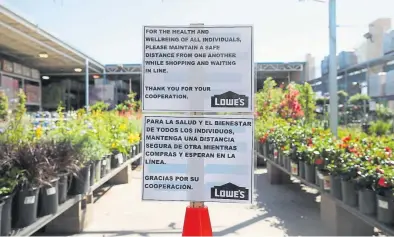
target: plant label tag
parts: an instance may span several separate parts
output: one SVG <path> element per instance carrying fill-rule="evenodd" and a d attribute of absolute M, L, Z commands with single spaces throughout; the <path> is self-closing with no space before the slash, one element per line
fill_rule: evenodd
<path fill-rule="evenodd" d="M 119 164 L 122 164 L 124 159 L 123 160 L 123 155 L 124 154 L 120 153 L 114 156 L 116 157 L 114 158 L 118 159 Z"/>
<path fill-rule="evenodd" d="M 105 166 L 106 166 L 107 162 L 106 160 L 102 160 L 102 165 Z"/>
<path fill-rule="evenodd" d="M 47 196 L 54 195 L 56 192 L 56 188 L 55 187 L 51 187 L 51 188 L 46 189 Z"/>
<path fill-rule="evenodd" d="M 276 148 L 274 151 L 274 159 L 277 159 L 278 157 L 278 151 Z"/>
<path fill-rule="evenodd" d="M 133 149 L 134 152 L 136 150 L 136 146 L 133 146 L 132 150 Z"/>
<path fill-rule="evenodd" d="M 388 209 L 388 202 L 387 201 L 379 200 L 378 201 L 378 205 L 379 207 L 384 209 Z"/>
<path fill-rule="evenodd" d="M 331 185 L 329 176 L 324 176 L 322 180 L 323 180 L 323 189 L 326 190 L 330 190 Z"/>
<path fill-rule="evenodd" d="M 35 196 L 27 196 L 26 198 L 25 196 L 24 203 L 25 204 L 34 204 L 35 202 Z"/>
<path fill-rule="evenodd" d="M 292 175 L 298 175 L 298 164 L 291 162 L 291 171 Z"/>
<path fill-rule="evenodd" d="M 320 179 L 324 179 L 324 177 L 322 173 L 318 171 L 317 172 L 318 178 Z"/>

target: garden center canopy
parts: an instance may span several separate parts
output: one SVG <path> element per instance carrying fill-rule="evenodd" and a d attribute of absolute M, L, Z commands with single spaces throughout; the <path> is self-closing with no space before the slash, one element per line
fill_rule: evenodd
<path fill-rule="evenodd" d="M 20 59 L 20 63 L 28 65 L 37 69 L 43 73 L 66 73 L 75 72 L 75 69 L 85 71 L 85 61 L 89 60 L 89 71 L 93 73 L 103 73 L 104 69 L 103 65 L 93 59 L 82 53 L 50 34 L 41 29 L 36 25 L 23 18 L 4 6 L 0 4 L 0 51 L 4 54 L 13 58 Z"/>

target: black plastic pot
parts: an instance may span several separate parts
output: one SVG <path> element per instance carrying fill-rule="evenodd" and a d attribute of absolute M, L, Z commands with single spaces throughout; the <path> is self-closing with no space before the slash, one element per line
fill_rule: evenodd
<path fill-rule="evenodd" d="M 95 168 L 95 161 L 92 161 L 90 165 L 90 171 L 89 180 L 90 178 L 89 183 L 91 187 L 95 182 L 95 173 L 96 169 Z"/>
<path fill-rule="evenodd" d="M 390 196 L 384 196 L 376 194 L 377 204 L 377 220 L 382 223 L 390 225 L 394 223 L 394 211 L 393 198 L 390 194 Z"/>
<path fill-rule="evenodd" d="M 260 143 L 262 142 L 258 143 L 259 145 L 258 149 L 258 153 L 262 155 L 264 154 L 264 151 L 265 143 Z"/>
<path fill-rule="evenodd" d="M 362 130 L 364 133 L 368 133 L 369 129 L 371 125 L 366 123 L 362 123 L 361 128 L 362 126 Z"/>
<path fill-rule="evenodd" d="M 257 167 L 262 167 L 266 165 L 266 160 L 263 158 L 259 157 L 255 157 L 256 159 L 256 163 Z"/>
<path fill-rule="evenodd" d="M 320 177 L 321 175 L 319 170 L 318 167 L 315 166 L 315 180 L 314 184 L 320 187 L 321 177 Z"/>
<path fill-rule="evenodd" d="M 314 165 L 311 165 L 305 162 L 305 179 L 307 182 L 314 183 L 315 181 L 316 172 L 315 167 Z"/>
<path fill-rule="evenodd" d="M 0 201 L 0 213 L 2 213 L 2 210 L 4 207 L 5 202 L 1 200 Z M 0 234 L 1 232 L 1 224 L 0 226 Z M 0 217 L 0 223 L 1 221 L 1 215 Z"/>
<path fill-rule="evenodd" d="M 113 169 L 119 167 L 120 165 L 119 161 L 116 157 L 116 155 L 113 155 L 111 158 L 111 169 Z"/>
<path fill-rule="evenodd" d="M 319 170 L 319 187 L 324 191 L 329 192 L 331 188 L 331 183 L 330 176 L 327 170 Z"/>
<path fill-rule="evenodd" d="M 305 163 L 304 161 L 300 161 L 298 162 L 299 166 L 298 164 L 299 176 L 304 179 L 305 179 Z"/>
<path fill-rule="evenodd" d="M 124 161 L 124 157 L 122 153 L 114 153 L 111 157 L 111 169 L 114 169 L 120 166 Z"/>
<path fill-rule="evenodd" d="M 102 170 L 101 166 L 102 168 L 101 162 L 103 161 L 99 160 L 95 160 L 94 164 L 94 168 L 95 170 L 94 175 L 95 183 L 98 182 L 101 178 L 101 168 Z"/>
<path fill-rule="evenodd" d="M 108 173 L 107 170 L 107 158 L 105 155 L 101 161 L 101 167 L 100 178 L 102 178 Z"/>
<path fill-rule="evenodd" d="M 279 163 L 283 168 L 284 166 L 284 158 L 285 160 L 283 152 L 280 150 L 279 149 L 278 154 Z"/>
<path fill-rule="evenodd" d="M 340 176 L 336 176 L 330 175 L 330 184 L 331 182 L 330 194 L 336 198 L 340 200 L 342 200 L 342 190 L 341 186 L 342 186 L 341 182 L 341 178 Z"/>
<path fill-rule="evenodd" d="M 41 217 L 51 214 L 55 214 L 57 212 L 59 203 L 58 188 L 58 180 L 60 179 L 56 179 L 52 181 L 51 180 L 51 185 L 46 186 L 42 186 L 40 189 L 39 195 L 38 212 L 38 216 Z"/>
<path fill-rule="evenodd" d="M 69 174 L 67 173 L 63 173 L 59 175 L 58 186 L 58 204 L 60 204 L 64 203 L 67 199 L 67 195 L 69 188 L 69 184 L 68 184 L 69 179 L 68 178 Z"/>
<path fill-rule="evenodd" d="M 141 153 L 142 151 L 142 142 L 141 140 L 138 144 L 138 148 L 137 146 L 138 150 L 137 148 L 137 154 Z"/>
<path fill-rule="evenodd" d="M 8 195 L 2 196 L 0 199 L 0 200 L 4 202 L 4 205 L 2 206 L 1 215 L 1 222 L 0 235 L 3 236 L 9 236 L 11 232 L 12 220 L 12 206 L 15 193 L 15 192 Z"/>
<path fill-rule="evenodd" d="M 291 167 L 290 163 L 291 163 L 290 157 L 286 156 L 285 157 L 284 161 L 283 159 L 285 169 L 290 172 L 291 171 Z"/>
<path fill-rule="evenodd" d="M 363 189 L 358 191 L 358 202 L 359 206 L 358 208 L 361 213 L 369 215 L 375 215 L 376 213 L 377 205 L 376 194 L 373 190 L 369 189 Z"/>
<path fill-rule="evenodd" d="M 91 164 L 89 164 L 79 170 L 77 174 L 73 176 L 72 186 L 70 192 L 70 194 L 75 195 L 81 194 L 85 194 L 89 191 L 90 185 L 90 168 Z"/>
<path fill-rule="evenodd" d="M 269 149 L 269 145 L 268 142 L 265 142 L 264 144 L 264 148 L 263 152 L 264 150 L 263 156 L 267 158 Z"/>
<path fill-rule="evenodd" d="M 106 174 L 108 174 L 111 170 L 111 163 L 112 155 L 107 155 L 106 160 Z"/>
<path fill-rule="evenodd" d="M 28 189 L 29 188 L 22 189 L 17 191 L 13 204 L 12 211 L 12 228 L 23 228 L 32 224 L 37 220 L 38 201 L 39 191 L 40 190 L 37 186 L 36 188 L 32 188 Z"/>
<path fill-rule="evenodd" d="M 138 149 L 138 145 L 140 144 L 136 144 L 132 146 L 132 152 L 131 157 L 135 157 L 137 155 L 138 151 L 137 152 Z"/>
<path fill-rule="evenodd" d="M 341 185 L 342 199 L 344 203 L 348 205 L 353 207 L 357 207 L 358 205 L 358 193 L 356 189 L 356 183 L 351 180 L 341 180 Z"/>

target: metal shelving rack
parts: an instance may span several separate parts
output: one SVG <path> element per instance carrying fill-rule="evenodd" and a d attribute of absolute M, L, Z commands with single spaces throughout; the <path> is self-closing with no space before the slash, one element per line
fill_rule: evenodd
<path fill-rule="evenodd" d="M 347 84 L 348 84 L 351 78 L 357 75 L 361 75 L 357 81 L 364 81 L 368 84 L 368 69 L 377 66 L 383 66 L 383 72 L 394 69 L 389 67 L 394 64 L 394 52 L 389 53 L 381 57 L 370 60 L 354 65 L 341 69 L 337 69 L 337 79 L 339 80 L 338 87 L 344 87 L 339 89 L 345 89 L 345 90 L 349 89 Z M 319 77 L 308 82 L 315 88 L 320 85 L 324 83 L 328 80 L 328 76 L 329 75 L 325 74 Z"/>
<path fill-rule="evenodd" d="M 21 75 L 13 73 L 2 71 L 0 69 L 0 79 L 3 75 L 5 76 L 12 77 L 10 78 L 20 79 L 22 83 L 20 88 L 24 90 L 25 92 L 25 85 L 27 81 L 30 82 L 34 82 L 38 84 L 38 91 L 41 92 L 42 90 L 41 80 L 39 79 L 35 79 L 31 78 Z M 38 107 L 38 111 L 42 109 L 42 105 L 41 96 L 40 94 L 40 100 L 38 103 L 28 102 L 25 104 L 28 106 L 34 106 Z"/>

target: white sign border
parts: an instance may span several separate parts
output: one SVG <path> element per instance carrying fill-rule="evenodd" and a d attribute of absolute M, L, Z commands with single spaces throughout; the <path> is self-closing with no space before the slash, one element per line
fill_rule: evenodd
<path fill-rule="evenodd" d="M 255 161 L 257 156 L 254 150 L 255 149 L 254 145 L 255 145 L 254 137 L 255 129 L 254 130 L 255 123 L 254 125 L 255 120 L 253 115 L 195 115 L 173 114 L 175 115 L 167 114 L 145 114 L 142 116 L 143 126 L 141 137 L 142 139 L 142 150 L 141 148 L 142 154 L 142 171 L 141 200 L 150 202 L 151 201 L 179 202 L 189 202 L 193 200 L 170 200 L 148 199 L 144 198 L 144 189 L 145 165 L 145 158 L 144 154 L 145 150 L 145 117 L 161 117 L 184 118 L 190 118 L 227 119 L 250 119 L 252 122 L 252 135 L 250 139 L 252 144 L 251 159 L 252 159 L 251 164 L 251 183 L 250 192 L 249 197 L 250 195 L 250 200 L 244 202 L 239 200 L 222 200 L 222 199 L 206 201 L 202 200 L 203 202 L 218 203 L 230 203 L 249 204 L 253 204 L 253 200 L 255 188 L 255 177 L 254 173 L 255 169 Z"/>
<path fill-rule="evenodd" d="M 218 113 L 225 112 L 222 110 L 217 110 L 214 108 L 207 110 L 146 110 L 144 104 L 144 89 L 145 67 L 145 29 L 150 28 L 210 28 L 251 28 L 251 87 L 251 91 L 249 96 L 250 100 L 251 107 L 250 111 L 231 111 L 232 113 L 236 113 L 240 112 L 245 113 L 254 113 L 255 91 L 255 76 L 254 53 L 254 29 L 253 25 L 144 25 L 142 28 L 143 33 L 142 34 L 143 37 L 142 42 L 143 45 L 142 52 L 141 82 L 140 84 L 142 113 L 148 113 L 165 112 L 169 113 L 176 112 L 200 112 L 198 113 L 207 112 L 214 112 Z"/>

